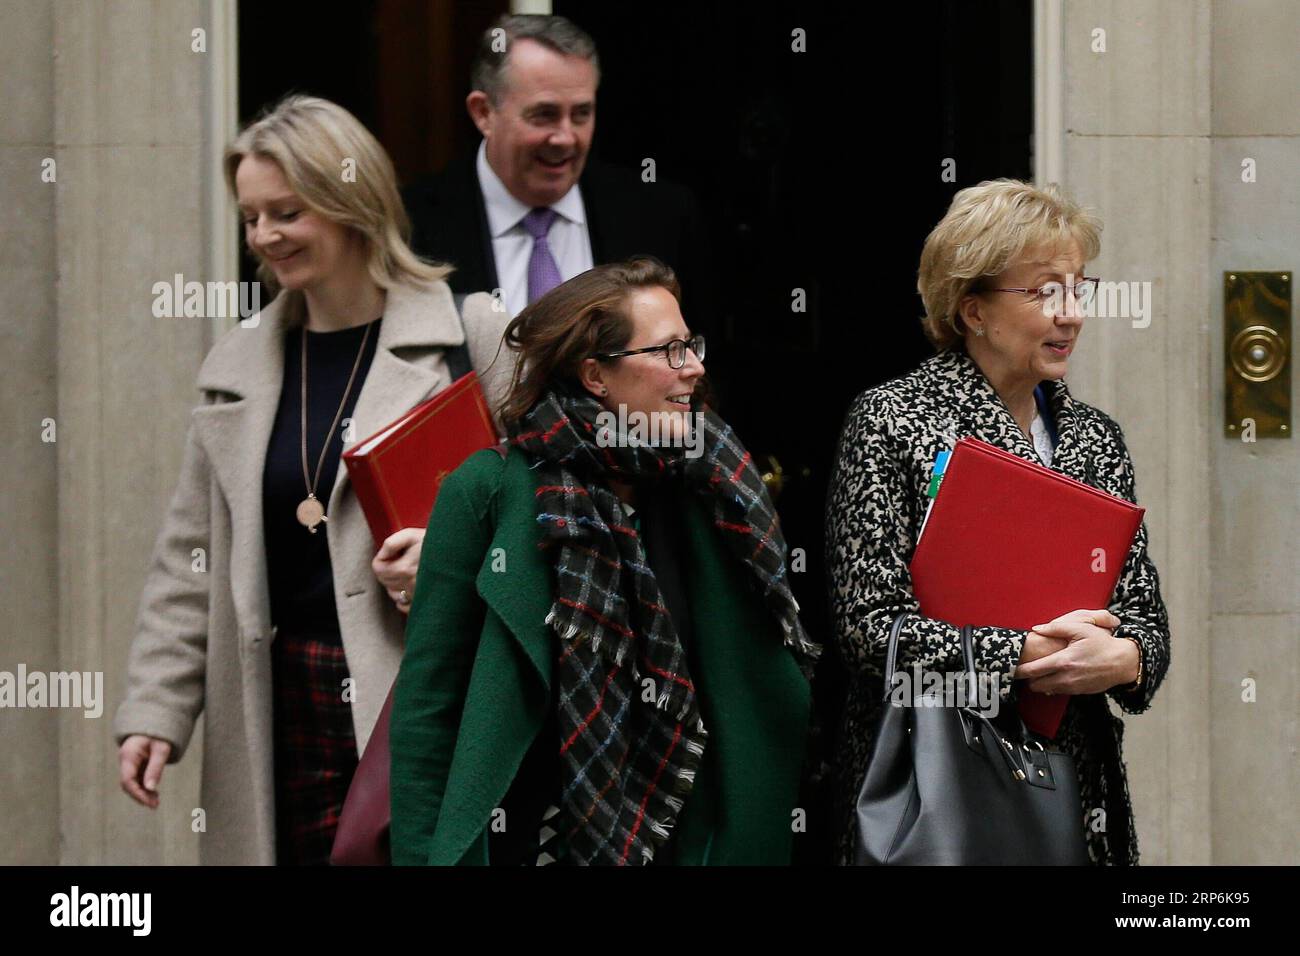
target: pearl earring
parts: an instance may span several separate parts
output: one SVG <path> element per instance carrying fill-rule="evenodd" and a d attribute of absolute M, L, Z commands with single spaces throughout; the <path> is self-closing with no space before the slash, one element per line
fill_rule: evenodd
<path fill-rule="evenodd" d="M 601 390 L 601 395 L 604 396 L 608 395 L 608 388 L 603 387 Z"/>

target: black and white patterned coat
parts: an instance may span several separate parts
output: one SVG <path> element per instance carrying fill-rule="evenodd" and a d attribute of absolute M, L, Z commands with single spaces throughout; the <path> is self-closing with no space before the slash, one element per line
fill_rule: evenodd
<path fill-rule="evenodd" d="M 889 625 L 902 610 L 918 611 L 908 569 L 928 500 L 926 491 L 937 452 L 950 449 L 960 437 L 975 437 L 1038 464 L 1036 451 L 986 377 L 959 344 L 927 360 L 909 374 L 862 393 L 848 411 L 828 498 L 827 543 L 836 643 L 849 673 L 848 697 L 836 755 L 836 812 L 840 829 L 839 860 L 852 860 L 854 806 L 865 772 L 883 692 L 883 667 Z M 1116 636 L 1133 637 L 1141 644 L 1145 676 L 1140 688 L 1072 697 L 1055 742 L 1076 761 L 1083 806 L 1080 817 L 1093 863 L 1136 864 L 1138 849 L 1121 749 L 1124 722 L 1107 707 L 1107 696 L 1129 715 L 1146 711 L 1170 664 L 1168 622 L 1143 523 L 1125 563 L 1109 609 L 1122 621 Z M 1071 397 L 1063 382 L 1043 382 L 1059 434 L 1052 469 L 1126 500 L 1135 501 L 1135 473 L 1119 426 L 1104 413 Z M 962 669 L 958 627 L 915 614 L 900 634 L 899 667 L 952 671 Z M 1025 632 L 980 626 L 974 630 L 977 669 L 997 673 L 1004 700 L 1014 700 L 1012 671 L 1021 654 Z"/>

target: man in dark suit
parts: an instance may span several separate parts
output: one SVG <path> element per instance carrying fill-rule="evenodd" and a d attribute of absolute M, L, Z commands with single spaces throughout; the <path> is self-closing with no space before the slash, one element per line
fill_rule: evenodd
<path fill-rule="evenodd" d="M 490 291 L 498 295 L 511 316 L 558 283 L 597 265 L 647 253 L 659 257 L 677 272 L 683 288 L 683 312 L 692 330 L 707 333 L 712 311 L 706 235 L 694 198 L 685 188 L 589 160 L 600 67 L 592 37 L 561 16 L 506 15 L 485 33 L 474 66 L 467 108 L 483 139 L 476 154 L 451 163 L 441 174 L 414 184 L 404 194 L 414 227 L 412 245 L 418 254 L 456 266 L 449 283 L 458 292 Z"/>

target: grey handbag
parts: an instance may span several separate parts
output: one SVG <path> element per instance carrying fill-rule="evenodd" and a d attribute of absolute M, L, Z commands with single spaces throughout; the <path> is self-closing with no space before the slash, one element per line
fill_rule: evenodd
<path fill-rule="evenodd" d="M 898 706 L 891 703 L 899 635 L 908 613 L 898 615 L 891 627 L 886 658 L 885 695 L 875 741 L 856 807 L 856 865 L 942 864 L 1087 865 L 1088 859 L 1084 838 L 1084 821 L 1073 758 L 1048 747 L 1021 724 L 1013 731 L 1004 730 L 979 711 L 967 706 Z M 966 626 L 961 636 L 967 678 L 974 688 L 975 672 L 971 627 Z"/>

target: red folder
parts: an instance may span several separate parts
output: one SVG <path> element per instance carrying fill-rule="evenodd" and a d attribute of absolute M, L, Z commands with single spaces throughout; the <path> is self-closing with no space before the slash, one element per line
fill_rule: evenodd
<path fill-rule="evenodd" d="M 442 480 L 476 451 L 495 445 L 499 439 L 475 372 L 471 372 L 344 453 L 343 459 L 378 548 L 389 535 L 405 527 L 425 528 Z"/>
<path fill-rule="evenodd" d="M 1145 509 L 978 440 L 963 437 L 955 444 L 909 568 L 922 615 L 958 625 L 995 626 L 1026 630 L 1077 609 L 1107 608 L 1143 517 Z M 1020 688 L 1019 712 L 1030 730 L 1054 738 L 1070 698 L 1041 694 Z"/>

